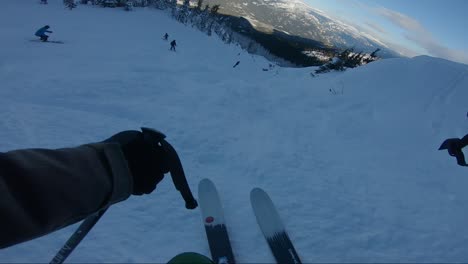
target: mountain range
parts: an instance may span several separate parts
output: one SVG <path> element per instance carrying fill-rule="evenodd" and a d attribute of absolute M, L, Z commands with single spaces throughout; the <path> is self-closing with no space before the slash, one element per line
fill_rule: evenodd
<path fill-rule="evenodd" d="M 255 29 L 267 33 L 271 33 L 275 31 L 281 31 L 289 35 L 310 39 L 320 42 L 327 46 L 340 49 L 353 48 L 359 52 L 371 52 L 379 48 L 379 57 L 396 57 L 400 55 L 380 41 L 367 33 L 363 32 L 352 26 L 339 21 L 330 17 L 322 11 L 312 7 L 301 0 L 256 0 L 252 1 L 238 0 L 205 0 L 204 3 L 211 6 L 216 5 L 220 5 L 220 12 L 229 15 L 242 17 L 248 20 Z"/>

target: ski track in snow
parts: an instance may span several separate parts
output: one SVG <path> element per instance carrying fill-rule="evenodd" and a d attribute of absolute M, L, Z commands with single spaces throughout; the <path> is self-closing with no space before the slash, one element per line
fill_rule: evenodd
<path fill-rule="evenodd" d="M 277 207 L 296 249 L 304 262 L 467 262 L 468 218 L 467 170 L 456 165 L 455 160 L 436 148 L 447 137 L 460 137 L 468 133 L 466 99 L 468 95 L 468 66 L 425 56 L 408 59 L 387 59 L 341 73 L 331 73 L 312 78 L 309 73 L 315 68 L 297 69 L 283 68 L 263 73 L 269 62 L 176 22 L 160 10 L 136 8 L 134 12 L 80 5 L 72 11 L 64 9 L 61 1 L 51 1 L 47 6 L 24 1 L 6 1 L 0 10 L 1 43 L 0 60 L 0 151 L 33 147 L 59 148 L 102 140 L 119 131 L 147 126 L 161 130 L 178 151 L 194 194 L 199 180 L 209 177 L 218 186 L 234 251 L 238 262 L 262 263 L 275 261 L 256 223 L 249 201 L 250 190 L 257 186 L 266 190 Z M 165 262 L 181 251 L 194 251 L 210 256 L 199 210 L 185 211 L 183 201 L 167 178 L 151 195 L 131 198 L 111 207 L 71 256 L 68 262 Z M 0 262 L 48 262 L 78 225 L 73 225 L 41 238 L 1 250 Z M 46 24 L 51 25 L 51 40 L 64 40 L 64 45 L 32 43 L 34 30 Z M 177 53 L 169 52 L 169 43 L 160 39 L 165 32 L 178 41 Z M 238 67 L 231 68 L 236 61 L 242 61 Z"/>

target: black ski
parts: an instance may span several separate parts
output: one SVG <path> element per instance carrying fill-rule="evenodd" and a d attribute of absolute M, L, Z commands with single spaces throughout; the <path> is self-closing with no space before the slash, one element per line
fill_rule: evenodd
<path fill-rule="evenodd" d="M 254 188 L 250 194 L 251 204 L 259 226 L 263 233 L 275 258 L 278 263 L 302 263 L 286 231 L 278 213 L 271 199 L 265 191 L 259 188 Z"/>
<path fill-rule="evenodd" d="M 39 40 L 31 40 L 29 41 L 34 42 L 49 43 L 60 44 L 64 44 L 64 42 L 62 41 L 56 41 L 50 40 L 44 41 L 37 39 Z"/>
<path fill-rule="evenodd" d="M 221 202 L 216 188 L 213 182 L 208 179 L 203 179 L 199 184 L 198 194 L 199 204 L 201 209 L 202 217 L 205 228 L 208 241 L 213 261 L 216 263 L 235 263 L 234 257 L 226 226 L 225 224 Z"/>

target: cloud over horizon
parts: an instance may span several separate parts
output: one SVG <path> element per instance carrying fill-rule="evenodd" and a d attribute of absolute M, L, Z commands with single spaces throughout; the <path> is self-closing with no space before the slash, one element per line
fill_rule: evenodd
<path fill-rule="evenodd" d="M 369 22 L 365 22 L 364 25 L 365 25 L 377 32 L 378 32 L 382 34 L 387 34 L 388 32 L 382 27 L 374 23 Z"/>
<path fill-rule="evenodd" d="M 395 25 L 404 30 L 403 36 L 427 51 L 428 54 L 437 57 L 439 57 L 464 63 L 468 63 L 468 53 L 464 51 L 451 49 L 445 46 L 437 40 L 434 37 L 431 32 L 424 27 L 419 21 L 406 15 L 384 7 L 380 7 L 374 9 L 377 14 L 387 19 Z"/>

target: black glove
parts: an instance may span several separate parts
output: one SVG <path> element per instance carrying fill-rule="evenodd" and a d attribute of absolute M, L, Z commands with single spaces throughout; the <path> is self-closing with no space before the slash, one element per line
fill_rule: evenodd
<path fill-rule="evenodd" d="M 118 133 L 103 141 L 106 143 L 118 143 L 121 147 L 128 164 L 131 173 L 133 177 L 134 184 L 132 194 L 137 195 L 148 194 L 155 190 L 156 186 L 163 178 L 165 173 L 169 172 L 169 165 L 165 154 L 159 142 L 152 140 L 148 137 L 145 137 L 141 131 L 129 130 Z"/>

